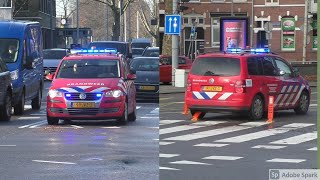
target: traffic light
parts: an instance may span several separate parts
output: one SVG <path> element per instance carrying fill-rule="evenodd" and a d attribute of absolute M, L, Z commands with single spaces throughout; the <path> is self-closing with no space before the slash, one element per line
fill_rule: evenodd
<path fill-rule="evenodd" d="M 183 6 L 183 4 L 188 2 L 191 0 L 180 0 L 179 7 L 179 12 L 182 12 L 188 9 L 190 8 L 186 6 Z"/>

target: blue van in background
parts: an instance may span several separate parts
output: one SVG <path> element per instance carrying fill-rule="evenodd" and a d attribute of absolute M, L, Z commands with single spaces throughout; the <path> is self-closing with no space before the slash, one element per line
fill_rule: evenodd
<path fill-rule="evenodd" d="M 13 90 L 13 100 L 14 114 L 18 115 L 22 115 L 24 111 L 24 106 L 26 101 L 32 101 L 31 103 L 32 109 L 37 110 L 41 109 L 41 102 L 43 86 L 43 49 L 41 28 L 40 23 L 36 22 L 24 21 L 2 20 L 0 23 L 0 58 L 6 63 L 11 75 Z"/>

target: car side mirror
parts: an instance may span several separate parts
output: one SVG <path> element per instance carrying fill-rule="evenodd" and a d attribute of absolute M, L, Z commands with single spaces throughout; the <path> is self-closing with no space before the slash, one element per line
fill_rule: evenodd
<path fill-rule="evenodd" d="M 135 80 L 136 79 L 136 75 L 134 74 L 128 74 L 127 76 L 127 80 Z"/>
<path fill-rule="evenodd" d="M 26 60 L 26 64 L 24 64 L 24 67 L 27 69 L 33 69 L 34 68 L 33 59 L 31 56 L 27 56 Z"/>
<path fill-rule="evenodd" d="M 128 58 L 132 58 L 132 53 L 129 53 L 128 56 Z"/>
<path fill-rule="evenodd" d="M 48 74 L 45 76 L 46 80 L 52 81 L 53 79 L 54 74 L 49 74 L 51 73 Z"/>
<path fill-rule="evenodd" d="M 281 70 L 279 72 L 280 76 L 282 76 L 286 74 L 285 71 Z"/>
<path fill-rule="evenodd" d="M 46 70 L 45 70 L 44 74 L 47 75 L 51 73 L 52 72 L 48 69 Z"/>
<path fill-rule="evenodd" d="M 294 77 L 298 77 L 300 74 L 298 68 L 294 67 L 296 68 L 293 68 L 293 73 Z"/>

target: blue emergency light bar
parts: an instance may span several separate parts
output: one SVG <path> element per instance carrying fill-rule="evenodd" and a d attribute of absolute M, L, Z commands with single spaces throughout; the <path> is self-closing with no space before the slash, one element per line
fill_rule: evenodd
<path fill-rule="evenodd" d="M 106 49 L 99 49 L 101 50 L 95 49 L 88 49 L 90 50 L 84 49 L 77 49 L 71 50 L 71 54 L 83 54 L 98 53 L 104 53 L 113 54 L 117 54 L 117 49 L 112 48 L 108 48 Z"/>
<path fill-rule="evenodd" d="M 228 48 L 226 51 L 226 52 L 231 53 L 239 53 L 244 52 L 259 53 L 270 53 L 270 49 L 266 48 L 260 48 L 252 49 L 248 49 L 232 48 Z"/>

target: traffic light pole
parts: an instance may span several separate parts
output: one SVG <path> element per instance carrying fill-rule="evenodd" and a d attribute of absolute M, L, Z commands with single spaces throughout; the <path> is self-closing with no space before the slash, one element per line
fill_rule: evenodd
<path fill-rule="evenodd" d="M 178 60 L 179 44 L 179 36 L 177 35 L 172 35 L 172 86 L 176 87 L 175 82 L 175 72 L 178 67 Z M 173 0 L 173 14 L 177 14 L 179 12 L 177 11 L 178 5 L 178 0 Z"/>

